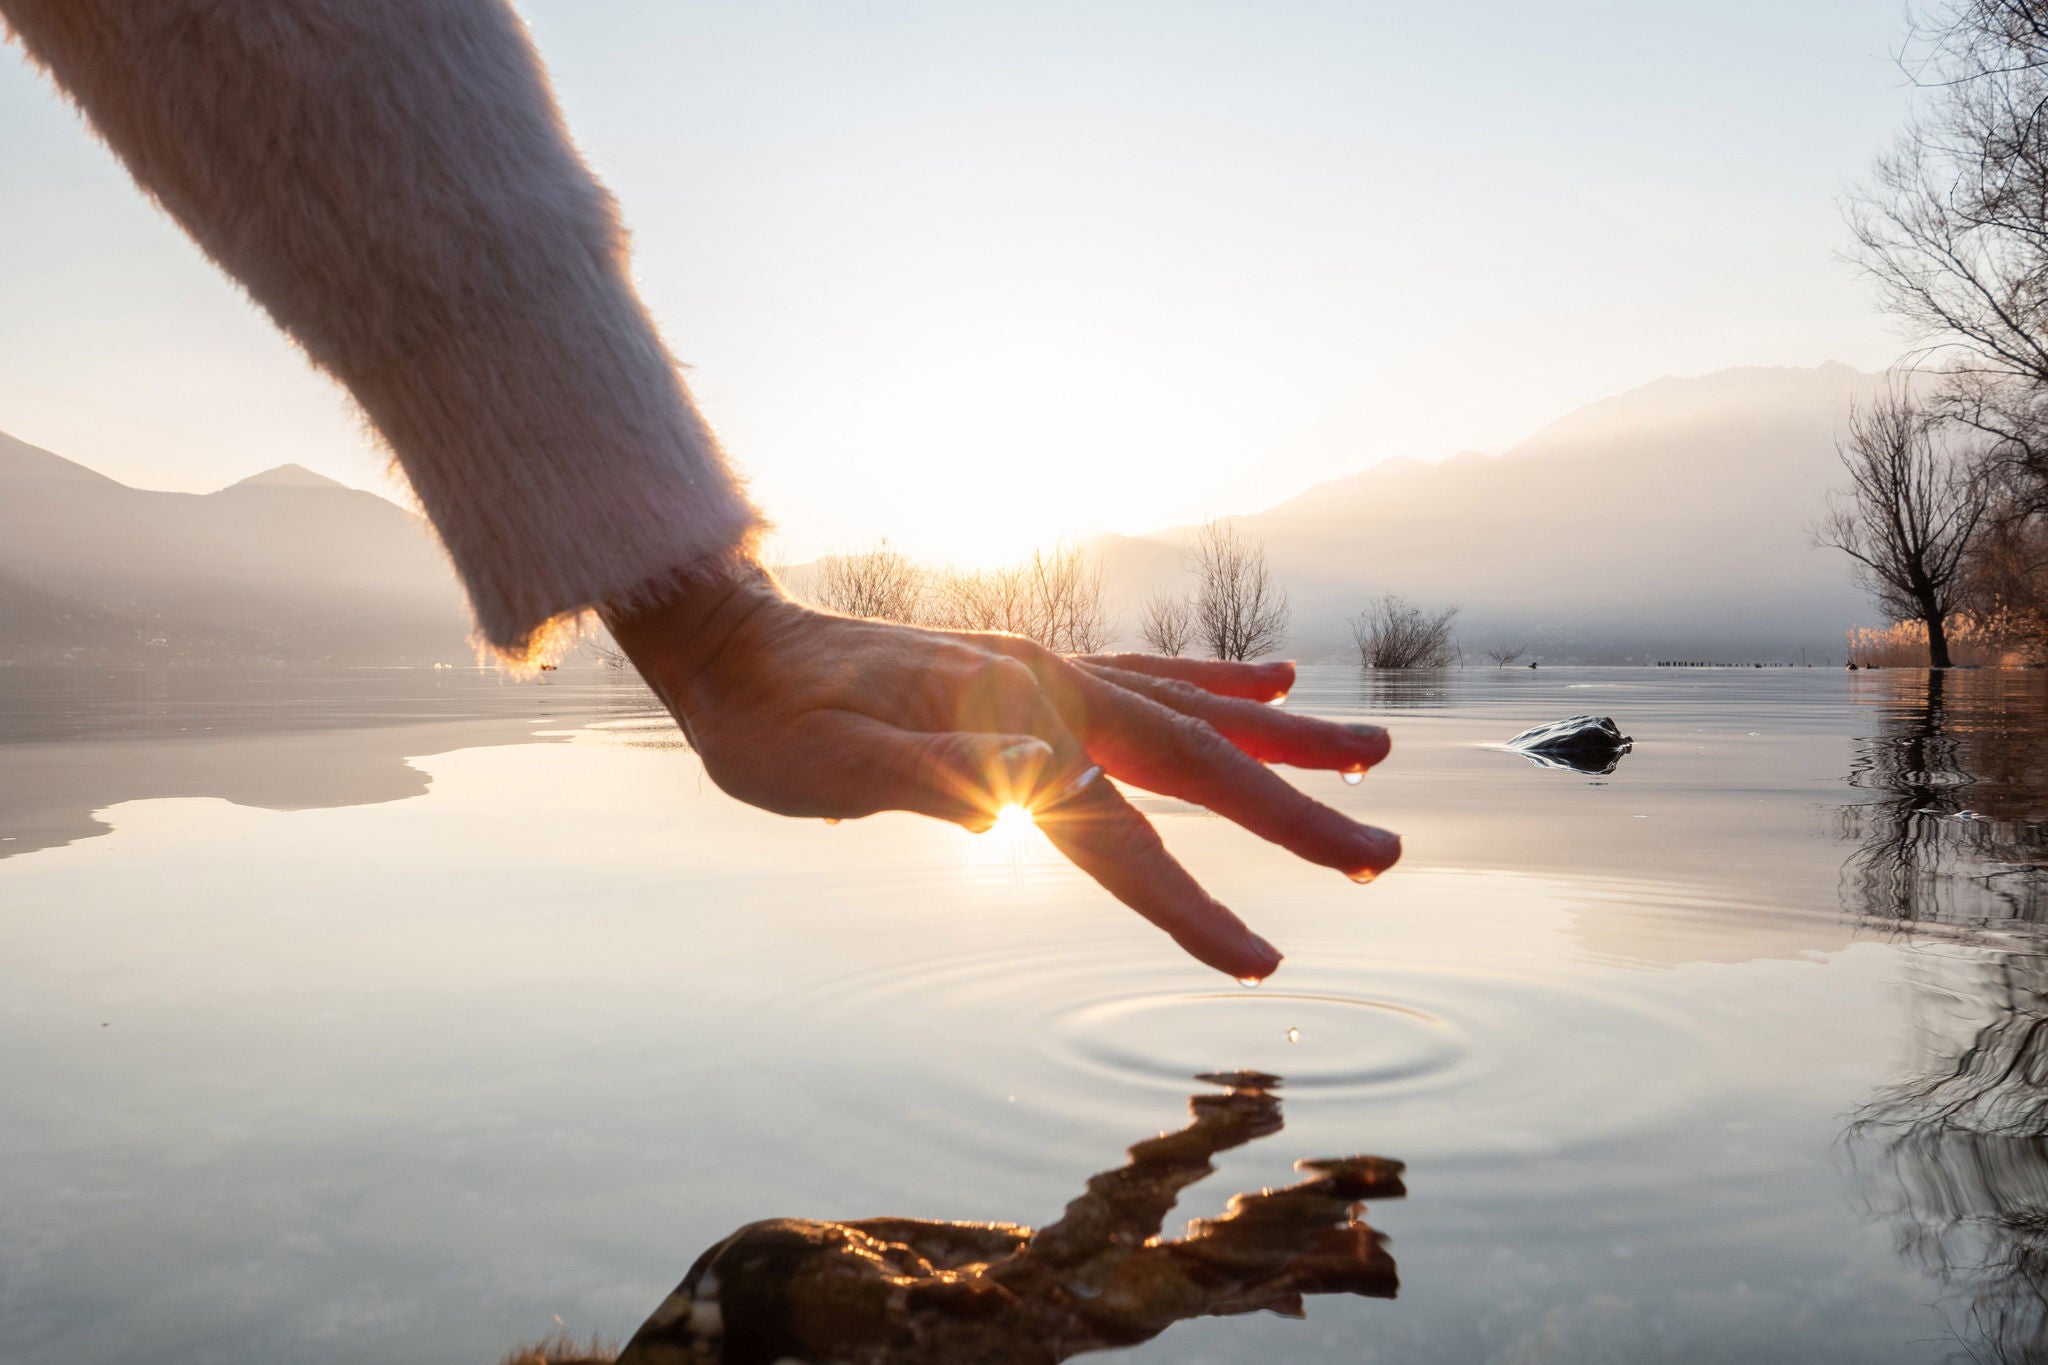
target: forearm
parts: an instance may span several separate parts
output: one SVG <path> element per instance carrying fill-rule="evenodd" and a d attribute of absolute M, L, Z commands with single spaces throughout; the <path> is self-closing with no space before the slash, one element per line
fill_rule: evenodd
<path fill-rule="evenodd" d="M 743 543 L 758 524 L 629 282 L 625 236 L 610 199 L 572 149 L 524 28 L 502 0 L 0 0 L 0 16 L 73 98 L 136 178 L 311 356 L 346 386 L 393 451 L 470 591 L 484 641 L 510 656 L 527 653 L 549 621 L 600 603 L 629 609 L 684 565 Z"/>

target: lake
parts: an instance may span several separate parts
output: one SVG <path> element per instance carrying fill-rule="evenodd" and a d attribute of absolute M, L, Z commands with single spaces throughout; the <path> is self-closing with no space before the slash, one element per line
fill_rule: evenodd
<path fill-rule="evenodd" d="M 595 670 L 520 684 L 467 670 L 253 674 L 0 671 L 0 1351 L 8 1363 L 477 1361 L 555 1329 L 627 1337 L 706 1248 L 755 1219 L 875 1216 L 1045 1224 L 1136 1141 L 1182 1127 L 1213 1072 L 1269 1072 L 1282 1126 L 1220 1153 L 1164 1225 L 1224 1214 L 1231 1195 L 1300 1181 L 1296 1160 L 1371 1154 L 1406 1162 L 1406 1196 L 1364 1210 L 1399 1269 L 1397 1299 L 1311 1292 L 1301 1320 L 1264 1312 L 1190 1320 L 1100 1361 L 1432 1362 L 2048 1360 L 2048 954 L 2048 673 L 1798 669 L 1470 669 L 1403 676 L 1309 667 L 1288 706 L 1391 727 L 1394 755 L 1361 784 L 1297 773 L 1314 795 L 1404 834 L 1404 862 L 1370 887 L 1300 863 L 1192 806 L 1140 799 L 1194 872 L 1288 956 L 1257 991 L 1205 971 L 1062 862 L 1032 829 L 977 836 L 905 815 L 832 826 L 768 817 L 721 796 L 631 676 Z M 1545 769 L 1497 746 L 1523 727 L 1583 712 L 1612 715 L 1636 746 L 1608 776 Z"/>

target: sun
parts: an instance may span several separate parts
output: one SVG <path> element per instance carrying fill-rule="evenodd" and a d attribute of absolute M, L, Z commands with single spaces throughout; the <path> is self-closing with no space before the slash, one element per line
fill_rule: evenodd
<path fill-rule="evenodd" d="M 1004 806 L 998 811 L 991 833 L 1013 838 L 1035 827 L 1032 813 L 1021 804 L 1012 803 Z"/>
<path fill-rule="evenodd" d="M 1034 857 L 1044 844 L 1030 811 L 1019 803 L 1006 803 L 999 808 L 992 824 L 962 843 L 962 847 L 973 862 L 1015 865 Z"/>

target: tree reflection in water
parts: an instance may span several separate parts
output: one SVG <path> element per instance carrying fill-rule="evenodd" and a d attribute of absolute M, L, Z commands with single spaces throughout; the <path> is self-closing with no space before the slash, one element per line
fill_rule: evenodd
<path fill-rule="evenodd" d="M 2048 959 L 2037 926 L 2048 920 L 2048 706 L 2039 674 L 1886 673 L 1877 694 L 1878 732 L 1863 742 L 1849 782 L 1872 797 L 1843 808 L 1843 830 L 1857 844 L 1841 876 L 1845 909 L 1870 918 L 1962 931 L 1924 942 L 1917 956 L 1926 1064 L 1867 1103 L 1849 1127 L 1845 1144 L 1877 1210 L 1895 1222 L 1901 1250 L 1954 1290 L 1950 1319 L 1962 1358 L 2004 1362 L 2048 1361 Z"/>
<path fill-rule="evenodd" d="M 2031 672 L 1967 672 L 1886 670 L 1870 677 L 1863 700 L 1875 710 L 1877 732 L 1860 741 L 1848 783 L 1866 796 L 1841 808 L 1842 832 L 1855 848 L 1843 868 L 1842 893 L 1845 908 L 1872 918 L 1921 923 L 1978 924 L 1996 921 L 2048 922 L 2048 675 Z"/>
<path fill-rule="evenodd" d="M 1397 710 L 1440 710 L 1449 708 L 1455 675 L 1451 670 L 1436 668 L 1410 669 L 1378 669 L 1364 668 L 1358 671 L 1357 685 L 1352 692 L 1352 704 L 1358 711 L 1368 716 Z"/>
<path fill-rule="evenodd" d="M 841 1223 L 783 1219 L 748 1225 L 705 1253 L 619 1356 L 619 1365 L 695 1365 L 699 1362 L 928 1365 L 964 1361 L 1025 1365 L 1148 1340 L 1182 1319 L 1266 1310 L 1301 1317 L 1304 1295 L 1342 1293 L 1391 1299 L 1397 1290 L 1396 1268 L 1381 1235 L 1362 1222 L 1360 1200 L 1402 1197 L 1401 1163 L 1371 1156 L 1296 1163 L 1309 1178 L 1285 1188 L 1235 1196 L 1223 1217 L 1194 1221 L 1179 1241 L 1157 1237 L 1181 1190 L 1211 1173 L 1214 1154 L 1281 1130 L 1278 1078 L 1254 1072 L 1198 1077 L 1224 1089 L 1191 1097 L 1192 1122 L 1182 1130 L 1136 1143 L 1125 1166 L 1093 1176 L 1059 1220 L 1042 1228 L 882 1218 Z"/>

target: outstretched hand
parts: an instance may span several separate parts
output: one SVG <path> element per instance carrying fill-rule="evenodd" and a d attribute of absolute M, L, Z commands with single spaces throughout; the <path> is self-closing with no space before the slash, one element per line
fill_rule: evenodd
<path fill-rule="evenodd" d="M 913 811 L 985 831 L 1005 806 L 1022 806 L 1066 857 L 1204 963 L 1239 978 L 1262 979 L 1278 967 L 1281 954 L 1199 886 L 1165 848 L 1153 827 L 1103 776 L 1198 804 L 1311 861 L 1364 882 L 1383 872 L 1400 857 L 1400 839 L 1313 800 L 1264 766 L 1268 763 L 1359 774 L 1387 756 L 1385 730 L 1302 718 L 1270 707 L 1292 687 L 1293 665 L 1208 662 L 1134 654 L 1061 656 L 1020 637 L 923 629 L 820 612 L 791 600 L 762 569 L 742 562 L 649 608 L 606 616 L 617 641 L 680 723 L 716 785 L 739 800 L 789 816 L 850 820 L 885 810 Z"/>

